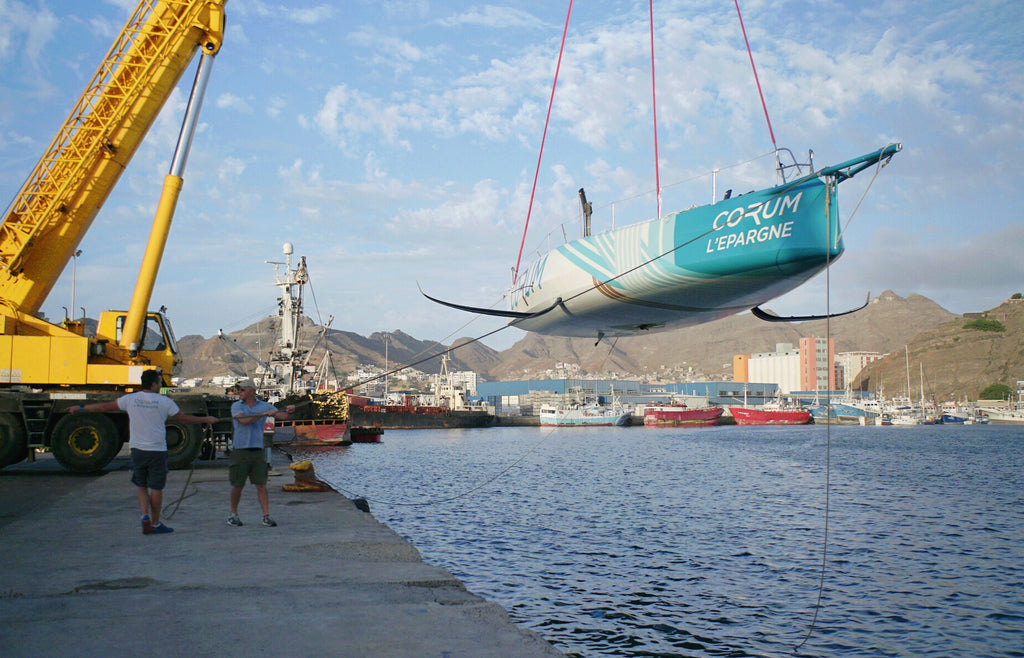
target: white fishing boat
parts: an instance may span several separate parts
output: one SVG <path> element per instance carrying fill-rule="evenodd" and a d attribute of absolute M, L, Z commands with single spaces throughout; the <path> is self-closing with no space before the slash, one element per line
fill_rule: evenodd
<path fill-rule="evenodd" d="M 1017 398 L 1016 402 L 1010 400 L 998 405 L 992 404 L 979 405 L 977 410 L 980 414 L 980 418 L 987 418 L 991 423 L 1004 424 L 1024 424 L 1024 381 L 1017 381 Z"/>
<path fill-rule="evenodd" d="M 901 426 L 924 425 L 929 425 L 934 424 L 934 420 L 929 420 L 926 416 L 914 411 L 910 411 L 908 412 L 896 414 L 891 417 L 891 424 Z"/>
<path fill-rule="evenodd" d="M 584 405 L 565 407 L 550 405 L 542 405 L 540 412 L 540 425 L 544 427 L 587 426 L 626 426 L 630 424 L 632 416 L 631 411 L 613 407 L 608 407 L 596 403 Z"/>
<path fill-rule="evenodd" d="M 999 424 L 1024 424 L 1024 408 L 1003 408 L 985 407 L 980 410 L 983 411 L 989 422 Z"/>
<path fill-rule="evenodd" d="M 539 414 L 540 425 L 544 427 L 593 426 L 629 426 L 632 422 L 632 412 L 620 405 L 618 400 L 613 393 L 611 404 L 603 404 L 598 398 L 591 396 L 561 404 L 546 404 L 541 406 Z"/>

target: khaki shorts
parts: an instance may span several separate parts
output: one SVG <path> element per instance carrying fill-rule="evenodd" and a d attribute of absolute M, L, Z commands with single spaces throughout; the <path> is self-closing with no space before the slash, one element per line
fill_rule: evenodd
<path fill-rule="evenodd" d="M 232 487 L 244 487 L 247 478 L 255 485 L 265 485 L 268 479 L 268 467 L 264 448 L 251 448 L 247 449 L 233 449 L 230 454 L 229 480 Z"/>

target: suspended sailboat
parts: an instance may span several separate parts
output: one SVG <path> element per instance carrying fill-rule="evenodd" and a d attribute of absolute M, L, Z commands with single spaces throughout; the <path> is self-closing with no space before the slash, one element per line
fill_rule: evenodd
<path fill-rule="evenodd" d="M 549 251 L 521 273 L 517 267 L 508 296 L 508 309 L 500 310 L 451 303 L 426 295 L 433 301 L 465 311 L 508 318 L 519 329 L 551 335 L 594 338 L 626 336 L 678 329 L 711 321 L 749 310 L 764 320 L 806 320 L 814 316 L 780 318 L 762 310 L 759 306 L 792 290 L 819 273 L 844 252 L 838 212 L 838 184 L 871 167 L 883 167 L 901 148 L 901 144 L 890 144 L 871 153 L 815 171 L 812 162 L 782 166 L 778 155 L 788 150 L 776 148 L 776 159 L 782 184 L 697 207 L 664 215 L 657 218 L 594 235 L 589 234 Z M 785 181 L 787 169 L 796 167 L 796 179 Z M 584 215 L 589 217 L 589 206 L 583 197 Z"/>

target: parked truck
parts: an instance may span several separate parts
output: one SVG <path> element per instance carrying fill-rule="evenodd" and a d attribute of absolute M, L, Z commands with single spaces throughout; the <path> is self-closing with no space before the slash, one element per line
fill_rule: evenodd
<path fill-rule="evenodd" d="M 82 473 L 100 470 L 114 458 L 128 437 L 126 414 L 67 413 L 67 407 L 113 398 L 139 388 L 144 369 L 160 369 L 167 387 L 181 368 L 181 359 L 165 309 L 147 311 L 183 180 L 183 173 L 212 63 L 222 44 L 225 0 L 141 0 L 58 133 L 10 205 L 0 224 L 0 469 L 27 458 L 33 449 L 48 448 L 66 469 Z M 54 324 L 38 317 L 41 307 L 164 104 L 195 55 L 200 52 L 195 80 L 170 168 L 165 180 L 133 295 L 128 309 L 102 312 L 94 335 L 86 335 L 84 318 Z M 168 423 L 168 464 L 175 469 L 192 463 L 209 433 L 230 431 L 230 396 L 170 393 L 185 413 L 225 418 L 213 428 Z"/>

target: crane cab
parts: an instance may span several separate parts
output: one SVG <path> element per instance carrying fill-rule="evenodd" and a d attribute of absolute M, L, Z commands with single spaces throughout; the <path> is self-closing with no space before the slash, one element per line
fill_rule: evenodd
<path fill-rule="evenodd" d="M 139 343 L 132 349 L 119 348 L 128 312 L 118 310 L 101 312 L 89 359 L 90 383 L 112 383 L 111 378 L 118 379 L 117 385 L 139 384 L 142 370 L 156 367 L 162 370 L 167 386 L 171 376 L 180 374 L 182 361 L 171 324 L 162 307 L 159 311 L 147 313 Z M 123 373 L 115 375 L 116 369 L 120 369 Z M 127 367 L 123 363 L 131 363 Z"/>

